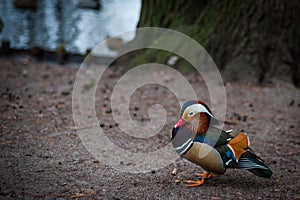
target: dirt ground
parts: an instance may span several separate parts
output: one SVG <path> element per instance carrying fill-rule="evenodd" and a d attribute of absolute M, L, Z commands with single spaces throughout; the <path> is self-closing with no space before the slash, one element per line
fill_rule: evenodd
<path fill-rule="evenodd" d="M 253 150 L 265 160 L 274 173 L 271 179 L 265 179 L 257 177 L 246 171 L 236 170 L 228 170 L 225 175 L 215 177 L 207 181 L 203 186 L 190 188 L 178 180 L 187 179 L 196 179 L 196 174 L 203 170 L 180 159 L 162 169 L 145 173 L 127 173 L 121 172 L 95 159 L 86 149 L 77 134 L 72 115 L 72 90 L 78 68 L 50 63 L 37 62 L 27 57 L 22 58 L 0 58 L 0 65 L 0 121 L 0 147 L 1 151 L 0 158 L 0 199 L 163 199 L 300 199 L 299 167 L 300 163 L 300 90 L 288 83 L 277 81 L 264 86 L 252 85 L 234 82 L 226 84 L 227 102 L 227 115 L 225 127 L 238 131 L 243 129 L 249 134 Z M 159 103 L 163 104 L 168 114 L 168 119 L 165 126 L 158 135 L 137 146 L 137 151 L 146 149 L 150 151 L 158 146 L 168 143 L 170 130 L 178 118 L 179 105 L 173 94 L 165 88 L 155 85 L 149 85 L 141 88 L 133 94 L 131 109 L 132 118 L 140 122 L 149 120 L 146 109 L 154 103 Z M 96 94 L 96 109 L 97 115 L 101 122 L 100 127 L 121 147 L 125 147 L 132 145 L 131 139 L 118 133 L 118 126 L 112 118 L 109 98 L 114 85 L 122 74 L 122 67 L 114 67 L 106 71 Z M 197 88 L 199 96 L 205 101 L 210 100 L 206 94 L 204 81 L 190 74 L 187 79 Z M 178 169 L 176 175 L 171 174 L 174 168 Z M 167 81 L 176 81 L 171 78 Z"/>

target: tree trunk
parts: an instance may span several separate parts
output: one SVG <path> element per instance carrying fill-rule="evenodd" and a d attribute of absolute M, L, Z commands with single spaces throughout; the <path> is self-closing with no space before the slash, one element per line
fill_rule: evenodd
<path fill-rule="evenodd" d="M 292 80 L 296 86 L 300 87 L 300 72 L 299 68 L 300 60 L 300 2 L 297 0 L 291 0 L 287 1 L 277 0 L 236 1 L 232 0 L 216 1 L 218 0 L 192 0 L 188 1 L 180 0 L 175 1 L 169 0 L 162 1 L 156 0 L 142 0 L 142 6 L 140 20 L 137 27 L 145 27 L 149 26 L 162 27 L 174 29 L 184 33 L 196 40 L 210 53 L 217 65 L 223 72 L 225 79 L 229 80 L 240 79 L 248 81 L 255 80 L 262 82 L 268 82 L 275 78 L 279 78 L 285 80 Z"/>

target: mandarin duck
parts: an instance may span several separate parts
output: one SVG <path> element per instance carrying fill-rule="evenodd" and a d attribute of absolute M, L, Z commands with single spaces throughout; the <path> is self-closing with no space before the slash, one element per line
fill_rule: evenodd
<path fill-rule="evenodd" d="M 209 108 L 203 101 L 189 101 L 184 103 L 180 112 L 180 120 L 175 125 L 172 130 L 171 141 L 176 152 L 183 158 L 203 168 L 207 172 L 196 175 L 201 178 L 195 181 L 193 180 L 185 180 L 188 186 L 198 186 L 204 184 L 205 179 L 211 178 L 214 174 L 221 175 L 225 173 L 227 168 L 245 169 L 260 177 L 270 178 L 273 172 L 265 165 L 263 160 L 257 156 L 249 146 L 250 142 L 246 133 L 242 132 L 235 136 L 231 135 L 232 130 L 225 131 L 218 128 L 217 125 L 219 125 L 218 121 Z"/>

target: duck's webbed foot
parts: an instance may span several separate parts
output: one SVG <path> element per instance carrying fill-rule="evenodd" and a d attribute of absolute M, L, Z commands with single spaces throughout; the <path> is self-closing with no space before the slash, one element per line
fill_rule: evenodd
<path fill-rule="evenodd" d="M 199 178 L 200 177 L 202 178 L 199 180 L 185 180 L 183 181 L 188 184 L 186 185 L 189 187 L 194 187 L 199 186 L 204 184 L 205 180 L 205 179 L 209 179 L 209 178 L 213 177 L 213 174 L 209 172 L 204 172 L 206 173 L 196 174 Z"/>

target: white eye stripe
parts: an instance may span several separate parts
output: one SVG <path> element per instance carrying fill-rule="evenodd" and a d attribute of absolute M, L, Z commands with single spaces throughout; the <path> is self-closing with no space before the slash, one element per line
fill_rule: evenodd
<path fill-rule="evenodd" d="M 190 110 L 196 110 L 194 111 L 201 113 L 199 112 L 204 112 L 208 114 L 213 117 L 214 117 L 203 105 L 199 104 L 194 104 L 188 107 L 186 108 Z M 189 112 L 188 115 L 189 117 Z"/>

